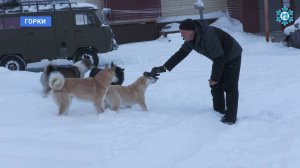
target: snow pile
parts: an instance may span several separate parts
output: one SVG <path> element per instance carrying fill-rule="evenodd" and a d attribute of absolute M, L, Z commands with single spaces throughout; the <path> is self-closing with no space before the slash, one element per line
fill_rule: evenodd
<path fill-rule="evenodd" d="M 293 32 L 295 32 L 295 31 L 300 29 L 300 16 L 294 23 L 294 24 L 285 28 L 284 31 L 285 34 L 288 35 Z"/>
<path fill-rule="evenodd" d="M 181 24 L 177 23 L 172 23 L 165 25 L 161 30 L 161 32 L 166 32 L 179 31 L 179 25 Z"/>
<path fill-rule="evenodd" d="M 210 25 L 213 26 L 223 29 L 224 31 L 231 32 L 243 32 L 243 27 L 240 21 L 236 20 L 238 19 L 230 18 L 230 17 L 226 15 L 226 16 L 221 17 L 213 23 Z"/>
<path fill-rule="evenodd" d="M 0 67 L 0 72 L 5 72 L 9 71 L 9 70 L 3 67 Z"/>

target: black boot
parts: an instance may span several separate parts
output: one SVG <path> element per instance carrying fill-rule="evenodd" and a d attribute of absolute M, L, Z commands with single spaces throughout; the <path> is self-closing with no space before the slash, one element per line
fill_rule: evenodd
<path fill-rule="evenodd" d="M 222 117 L 221 122 L 225 124 L 231 125 L 235 124 L 236 120 L 237 119 L 231 119 L 233 118 L 226 117 L 226 115 Z"/>

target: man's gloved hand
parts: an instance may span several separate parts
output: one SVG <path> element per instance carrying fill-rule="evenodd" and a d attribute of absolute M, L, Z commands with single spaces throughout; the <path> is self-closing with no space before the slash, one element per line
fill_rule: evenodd
<path fill-rule="evenodd" d="M 156 67 L 152 68 L 151 73 L 153 74 L 157 74 L 161 73 L 166 72 L 166 68 L 163 66 L 158 66 L 160 67 Z"/>

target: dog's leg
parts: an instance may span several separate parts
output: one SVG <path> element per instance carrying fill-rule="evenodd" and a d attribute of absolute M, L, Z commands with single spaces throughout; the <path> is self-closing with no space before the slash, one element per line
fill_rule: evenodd
<path fill-rule="evenodd" d="M 111 108 L 112 110 L 117 112 L 119 110 L 120 106 L 120 104 L 114 103 L 111 105 Z"/>
<path fill-rule="evenodd" d="M 106 97 L 108 98 L 108 102 L 112 110 L 117 112 L 119 109 L 121 104 L 121 100 L 119 99 L 122 99 L 118 96 L 116 97 L 111 97 L 113 98 Z"/>
<path fill-rule="evenodd" d="M 59 114 L 57 115 L 63 115 L 68 109 L 70 105 L 70 99 L 71 99 L 68 95 L 62 94 L 56 94 L 56 100 L 58 104 L 59 108 Z"/>
<path fill-rule="evenodd" d="M 98 115 L 104 112 L 104 107 L 103 109 L 104 105 L 103 99 L 100 99 L 99 101 L 99 98 L 97 102 L 97 99 L 94 103 L 94 104 L 96 108 L 96 110 Z"/>
<path fill-rule="evenodd" d="M 44 97 L 48 97 L 47 96 L 51 90 L 52 89 L 48 86 L 50 85 L 45 85 L 44 88 Z"/>
<path fill-rule="evenodd" d="M 146 100 L 142 100 L 138 103 L 139 105 L 142 109 L 144 111 L 148 111 L 145 101 Z"/>
<path fill-rule="evenodd" d="M 48 93 L 52 90 L 51 89 L 49 85 L 49 80 L 46 79 L 45 75 L 42 75 L 41 78 L 41 80 L 40 80 L 42 84 L 43 88 L 43 97 L 47 97 Z"/>

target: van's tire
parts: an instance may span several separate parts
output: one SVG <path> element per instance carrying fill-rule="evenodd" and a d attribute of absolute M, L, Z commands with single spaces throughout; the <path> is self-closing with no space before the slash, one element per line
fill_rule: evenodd
<path fill-rule="evenodd" d="M 26 68 L 26 64 L 24 60 L 20 56 L 16 55 L 10 55 L 6 56 L 1 59 L 0 66 L 4 67 L 12 71 L 24 71 Z"/>
<path fill-rule="evenodd" d="M 90 59 L 94 66 L 95 65 L 97 67 L 99 63 L 99 58 L 96 52 L 92 49 L 81 49 L 76 52 L 76 53 L 73 61 L 76 62 L 80 60 L 88 58 L 89 59 Z"/>

